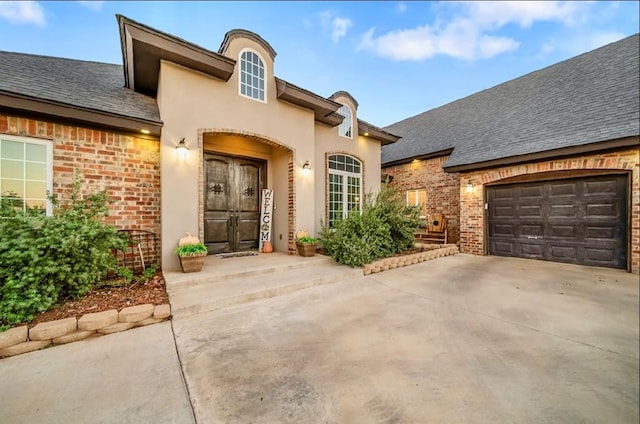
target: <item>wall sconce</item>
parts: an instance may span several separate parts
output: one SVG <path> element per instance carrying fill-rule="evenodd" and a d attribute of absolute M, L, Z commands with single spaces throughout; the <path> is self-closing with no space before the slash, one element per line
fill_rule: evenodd
<path fill-rule="evenodd" d="M 185 142 L 185 138 L 183 137 L 176 146 L 176 150 L 179 158 L 184 159 L 189 151 L 189 147 L 187 146 Z"/>
<path fill-rule="evenodd" d="M 466 185 L 466 192 L 468 193 L 472 193 L 473 191 L 473 187 L 474 187 L 471 181 L 469 179 Z"/>
<path fill-rule="evenodd" d="M 309 174 L 311 170 L 310 165 L 308 160 L 306 160 L 303 165 L 302 168 L 303 173 L 304 175 L 308 175 Z"/>

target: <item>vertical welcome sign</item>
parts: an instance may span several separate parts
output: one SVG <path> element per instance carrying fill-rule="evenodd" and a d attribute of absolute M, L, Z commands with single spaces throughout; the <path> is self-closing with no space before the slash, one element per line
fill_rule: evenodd
<path fill-rule="evenodd" d="M 260 226 L 259 249 L 261 251 L 265 241 L 271 240 L 272 219 L 273 205 L 273 189 L 262 189 L 262 200 L 261 207 Z"/>

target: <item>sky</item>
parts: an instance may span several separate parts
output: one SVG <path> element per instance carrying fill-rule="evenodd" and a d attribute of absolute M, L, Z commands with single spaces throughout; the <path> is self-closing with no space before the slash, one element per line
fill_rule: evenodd
<path fill-rule="evenodd" d="M 121 14 L 129 18 L 217 52 L 226 32 L 237 27 L 256 32 L 276 50 L 275 75 L 327 98 L 338 90 L 348 91 L 359 103 L 358 117 L 382 127 L 523 75 L 639 32 L 639 1 L 570 1 L 424 2 L 402 1 L 350 2 L 220 2 L 15 1 L 0 1 L 0 50 L 121 64 L 122 60 L 116 14 Z"/>

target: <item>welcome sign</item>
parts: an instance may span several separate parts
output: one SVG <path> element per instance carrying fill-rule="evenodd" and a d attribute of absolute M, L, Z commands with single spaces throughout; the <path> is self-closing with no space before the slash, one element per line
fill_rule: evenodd
<path fill-rule="evenodd" d="M 261 207 L 260 226 L 259 249 L 261 251 L 265 241 L 271 240 L 272 219 L 273 205 L 273 189 L 262 189 L 262 200 Z"/>

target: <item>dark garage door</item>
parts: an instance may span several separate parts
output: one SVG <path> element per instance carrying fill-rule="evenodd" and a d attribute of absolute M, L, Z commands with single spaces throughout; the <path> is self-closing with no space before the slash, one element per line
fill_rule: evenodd
<path fill-rule="evenodd" d="M 489 253 L 493 255 L 519 257 L 597 266 L 627 268 L 627 175 L 612 175 L 504 185 L 487 188 L 488 210 L 488 237 Z"/>

